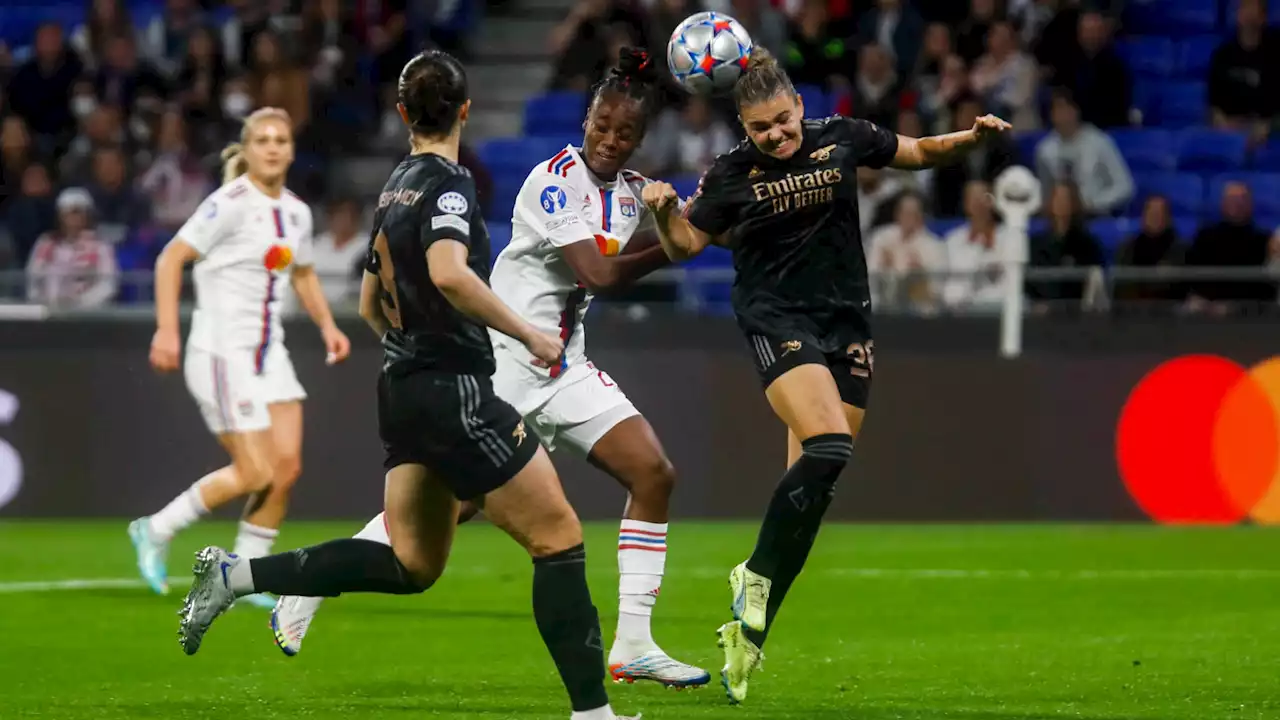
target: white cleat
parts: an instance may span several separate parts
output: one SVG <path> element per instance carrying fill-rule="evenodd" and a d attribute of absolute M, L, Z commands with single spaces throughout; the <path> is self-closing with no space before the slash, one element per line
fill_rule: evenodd
<path fill-rule="evenodd" d="M 765 630 L 767 622 L 767 604 L 772 580 L 748 570 L 744 561 L 731 571 L 729 583 L 733 599 L 731 608 L 735 619 L 739 620 L 748 628 L 761 632 Z"/>
<path fill-rule="evenodd" d="M 678 689 L 703 686 L 709 682 L 711 674 L 700 668 L 674 660 L 660 649 L 655 648 L 624 662 L 610 662 L 609 667 L 610 677 L 617 683 L 625 682 L 630 684 L 639 681 L 653 681 L 670 688 Z"/>
<path fill-rule="evenodd" d="M 762 666 L 764 658 L 763 651 L 745 636 L 743 623 L 735 621 L 721 626 L 718 631 L 718 645 L 724 650 L 725 664 L 721 671 L 722 682 L 727 696 L 732 704 L 738 704 L 744 701 L 747 695 L 748 685 L 751 674 Z"/>
<path fill-rule="evenodd" d="M 196 561 L 193 568 L 194 575 L 191 587 L 179 612 L 180 617 L 179 642 L 186 654 L 193 655 L 199 650 L 203 637 L 215 619 L 230 608 L 236 598 L 229 586 L 229 572 L 243 560 L 219 547 L 210 546 L 196 553 Z"/>
<path fill-rule="evenodd" d="M 314 597 L 282 596 L 277 602 L 271 616 L 271 627 L 276 644 L 285 655 L 292 657 L 300 652 L 302 642 L 323 598 Z"/>

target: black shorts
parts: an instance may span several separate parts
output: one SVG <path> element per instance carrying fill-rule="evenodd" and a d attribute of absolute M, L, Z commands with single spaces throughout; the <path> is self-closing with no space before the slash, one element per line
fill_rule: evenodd
<path fill-rule="evenodd" d="M 868 337 L 845 343 L 837 352 L 824 352 L 816 339 L 803 333 L 769 334 L 748 333 L 747 337 L 762 385 L 766 389 L 779 377 L 793 368 L 807 364 L 821 364 L 829 369 L 835 381 L 843 402 L 861 409 L 867 409 L 873 372 L 874 356 L 874 342 Z"/>
<path fill-rule="evenodd" d="M 388 469 L 405 464 L 421 464 L 442 479 L 459 500 L 475 499 L 504 485 L 527 465 L 539 448 L 539 441 L 532 432 L 526 432 L 522 417 L 508 403 L 495 396 L 490 377 L 438 372 L 419 371 L 400 375 L 380 374 L 378 384 L 379 431 L 385 451 L 384 467 Z"/>

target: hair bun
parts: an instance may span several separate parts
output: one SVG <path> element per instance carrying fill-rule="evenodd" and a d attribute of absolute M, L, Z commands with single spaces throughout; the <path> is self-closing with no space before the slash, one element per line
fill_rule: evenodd
<path fill-rule="evenodd" d="M 753 47 L 748 60 L 747 72 L 765 69 L 778 66 L 777 59 L 766 49 L 761 46 L 757 45 Z"/>
<path fill-rule="evenodd" d="M 635 80 L 641 82 L 649 82 L 655 79 L 657 72 L 656 66 L 648 52 L 641 48 L 631 47 L 624 47 L 620 50 L 618 66 L 613 73 L 623 78 Z"/>

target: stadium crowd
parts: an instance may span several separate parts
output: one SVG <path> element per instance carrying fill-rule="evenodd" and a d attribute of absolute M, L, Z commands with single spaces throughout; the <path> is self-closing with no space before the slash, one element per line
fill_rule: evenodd
<path fill-rule="evenodd" d="M 672 27 L 701 8 L 729 12 L 785 63 L 813 116 L 830 113 L 864 117 L 911 136 L 968 128 L 979 114 L 994 112 L 1015 123 L 1016 137 L 983 148 L 959 164 L 922 173 L 860 170 L 859 200 L 870 267 L 886 280 L 875 289 L 881 303 L 928 312 L 996 304 L 1003 292 L 1001 264 L 1021 242 L 1004 227 L 991 203 L 990 183 L 1015 163 L 1030 167 L 1043 184 L 1043 217 L 1032 223 L 1025 259 L 1038 267 L 1280 267 L 1280 143 L 1271 139 L 1280 106 L 1280 36 L 1269 20 L 1280 13 L 1256 0 L 576 0 L 547 40 L 554 67 L 547 97 L 575 98 L 607 71 L 620 46 L 643 44 L 661 59 Z M 368 213 L 360 198 L 330 197 L 323 168 L 338 156 L 402 153 L 404 139 L 387 92 L 403 62 L 420 47 L 436 44 L 466 56 L 482 12 L 519 12 L 521 2 L 485 3 L 436 0 L 235 0 L 222 7 L 197 0 L 168 0 L 159 8 L 134 0 L 87 0 L 78 23 L 47 22 L 0 46 L 0 269 L 29 269 L 25 286 L 6 293 L 40 301 L 90 305 L 133 298 L 112 279 L 120 270 L 149 268 L 163 243 L 214 186 L 217 150 L 236 132 L 236 120 L 260 105 L 284 106 L 294 119 L 299 151 L 290 186 L 325 212 L 318 215 L 317 268 L 334 277 L 334 298 L 344 295 L 362 247 Z M 651 176 L 694 179 L 741 136 L 730 108 L 685 95 L 673 87 L 634 165 Z M 1276 304 L 1276 285 L 1259 272 L 1256 281 L 1116 282 L 1116 298 L 1171 301 L 1190 311 L 1227 312 L 1230 300 Z M 479 146 L 463 158 L 477 175 L 488 218 L 509 220 L 508 169 L 489 167 Z M 1077 300 L 1085 293 L 1084 282 L 1028 282 L 1032 300 Z"/>

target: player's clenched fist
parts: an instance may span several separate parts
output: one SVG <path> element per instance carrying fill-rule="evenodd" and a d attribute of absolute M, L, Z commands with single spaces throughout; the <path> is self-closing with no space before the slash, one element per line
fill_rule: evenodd
<path fill-rule="evenodd" d="M 645 186 L 642 191 L 642 200 L 654 213 L 666 213 L 678 203 L 678 194 L 671 184 L 663 182 L 654 182 Z"/>
<path fill-rule="evenodd" d="M 157 329 L 153 337 L 150 352 L 150 362 L 153 368 L 158 372 L 164 373 L 176 370 L 178 366 L 181 349 L 181 342 L 177 330 Z"/>

